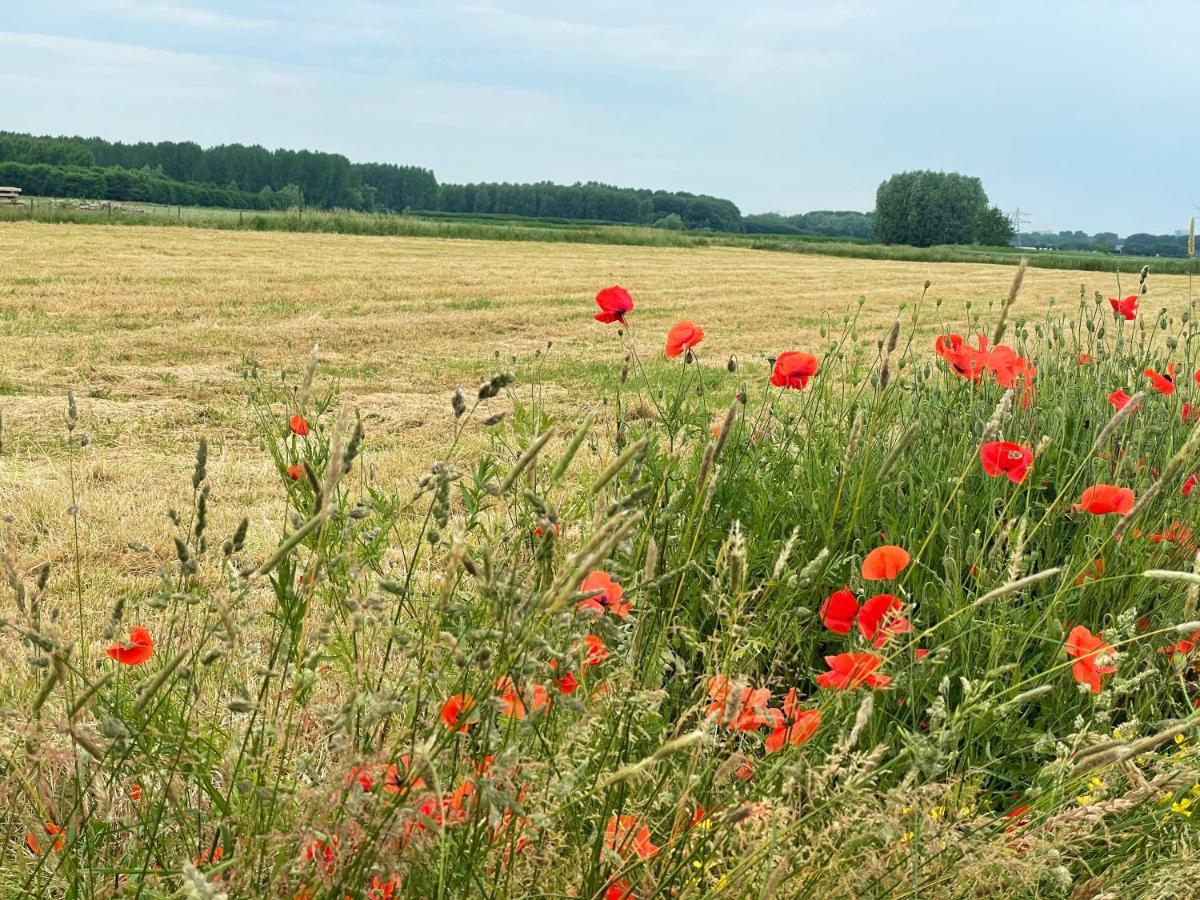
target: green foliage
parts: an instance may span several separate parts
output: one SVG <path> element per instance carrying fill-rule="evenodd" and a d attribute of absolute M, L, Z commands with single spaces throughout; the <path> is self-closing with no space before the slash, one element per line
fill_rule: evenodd
<path fill-rule="evenodd" d="M 20 188 L 28 196 L 78 198 L 94 200 L 113 200 L 175 205 L 201 206 L 250 209 L 287 208 L 267 205 L 272 202 L 270 194 L 250 193 L 233 188 L 193 182 L 174 181 L 155 174 L 148 169 L 129 170 L 117 167 L 54 165 L 38 163 L 0 162 L 0 182 Z"/>
<path fill-rule="evenodd" d="M 313 386 L 317 362 L 275 380 L 247 371 L 253 441 L 278 488 L 279 509 L 217 535 L 211 523 L 223 493 L 202 444 L 190 476 L 190 508 L 168 514 L 174 553 L 141 592 L 120 598 L 99 629 L 75 611 L 71 573 L 17 561 L 40 550 L 5 545 L 10 663 L 0 674 L 10 713 L 0 718 L 7 840 L 0 848 L 0 892 L 14 896 L 239 896 L 385 897 L 524 896 L 824 896 L 1028 896 L 1187 896 L 1200 852 L 1191 810 L 1200 793 L 1198 690 L 1190 651 L 1160 652 L 1195 630 L 1194 538 L 1170 526 L 1200 502 L 1178 488 L 1196 464 L 1200 426 L 1179 414 L 1198 394 L 1183 377 L 1173 395 L 1152 394 L 1117 428 L 1105 395 L 1171 358 L 1187 373 L 1198 366 L 1196 322 L 1149 311 L 1128 323 L 1093 301 L 1031 321 L 993 306 L 949 323 L 924 294 L 887 334 L 869 333 L 853 312 L 821 321 L 820 371 L 804 391 L 769 388 L 765 359 L 728 368 L 716 328 L 689 357 L 644 359 L 629 329 L 608 328 L 586 354 L 600 365 L 589 417 L 558 417 L 541 386 L 501 373 L 446 402 L 447 444 L 416 486 L 377 479 L 362 419 Z M 1028 405 L 988 378 L 961 379 L 933 355 L 932 332 L 991 333 L 1007 314 L 1008 343 L 1037 367 Z M 912 627 L 873 647 L 857 627 L 842 635 L 821 624 L 821 600 L 840 587 L 895 596 Z M 1103 635 L 1114 670 L 1095 694 L 1077 686 L 1064 640 L 1076 624 Z M 827 655 L 875 652 L 890 682 L 877 690 L 819 687 Z M 1083 488 L 1098 481 L 1132 487 L 1144 499 L 1119 540 L 1116 519 L 1073 510 Z M 1031 474 L 1018 485 L 982 471 L 979 445 L 994 437 L 1037 446 Z M 155 655 L 140 666 L 116 666 L 102 651 L 135 624 L 152 630 Z M 912 562 L 887 582 L 865 582 L 862 559 L 883 542 L 907 547 Z M 765 743 L 794 688 L 787 715 L 820 713 L 815 732 L 772 751 Z M 104 463 L 73 400 L 67 415 L 73 466 Z M 596 569 L 618 579 L 627 616 L 581 587 Z M 749 687 L 761 689 L 762 723 L 746 715 Z M 446 726 L 442 704 L 456 696 L 472 699 Z M 608 654 L 588 662 L 588 637 Z M 771 352 L 797 348 L 783 331 Z M 519 368 L 543 372 L 541 352 Z"/>
<path fill-rule="evenodd" d="M 972 230 L 977 218 L 987 210 L 987 197 L 978 178 L 952 173 L 925 171 L 912 171 L 895 175 L 882 183 L 877 192 L 873 225 L 876 239 L 887 244 L 907 244 L 919 247 L 947 244 L 965 244 L 973 242 Z"/>
<path fill-rule="evenodd" d="M 682 218 L 676 213 L 670 213 L 653 223 L 653 227 L 674 230 L 681 230 L 685 227 Z"/>
<path fill-rule="evenodd" d="M 973 242 L 987 246 L 1006 246 L 1012 243 L 1015 234 L 1011 221 L 998 207 L 994 206 L 981 210 L 976 216 L 971 229 Z"/>
<path fill-rule="evenodd" d="M 743 216 L 743 230 L 748 233 L 814 235 L 833 237 L 849 237 L 867 240 L 872 239 L 872 214 L 850 211 L 815 211 L 807 213 L 787 216 L 776 213 L 755 214 Z"/>
<path fill-rule="evenodd" d="M 578 220 L 651 224 L 670 214 L 677 215 L 686 228 L 736 232 L 741 230 L 741 215 L 737 207 L 729 201 L 702 195 L 622 188 L 594 182 L 559 185 L 547 182 L 532 184 L 487 183 L 475 184 L 441 184 L 438 189 L 436 210 L 444 212 L 486 214 L 509 213 L 525 217 L 547 217 Z"/>
<path fill-rule="evenodd" d="M 25 189 L 44 196 L 77 197 L 258 209 L 289 208 L 294 197 L 273 206 L 266 198 L 293 185 L 309 203 L 322 208 L 369 209 L 379 206 L 396 210 L 428 204 L 435 195 L 437 185 L 432 172 L 421 168 L 380 164 L 353 165 L 342 155 L 303 150 L 297 151 L 234 144 L 203 148 L 192 142 L 111 142 L 98 138 L 56 137 L 0 132 L 0 162 L 36 166 L 36 170 L 0 169 L 17 186 L 34 183 L 45 187 Z M 84 181 L 80 170 L 88 171 Z"/>

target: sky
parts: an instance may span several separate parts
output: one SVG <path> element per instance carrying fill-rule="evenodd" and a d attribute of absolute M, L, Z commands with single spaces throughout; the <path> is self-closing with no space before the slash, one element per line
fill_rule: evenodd
<path fill-rule="evenodd" d="M 687 0 L 560 0 L 556 2 L 284 2 L 269 0 L 0 0 L 0 128 L 42 134 L 96 135 L 112 140 L 194 140 L 206 146 L 231 142 L 340 152 L 356 162 L 377 161 L 428 166 L 441 181 L 587 181 L 711 194 L 732 199 L 745 212 L 872 209 L 876 187 L 892 173 L 913 169 L 953 170 L 980 177 L 991 201 L 1009 213 L 1020 206 L 1028 229 L 1174 233 L 1200 208 L 1194 173 L 1200 130 L 1195 104 L 1200 13 L 1192 2 L 875 0 Z"/>

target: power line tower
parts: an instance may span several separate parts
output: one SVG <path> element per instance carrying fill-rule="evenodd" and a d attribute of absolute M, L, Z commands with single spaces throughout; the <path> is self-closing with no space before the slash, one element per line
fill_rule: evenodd
<path fill-rule="evenodd" d="M 1016 246 L 1021 247 L 1021 236 L 1022 224 L 1029 224 L 1030 218 L 1029 213 L 1023 213 L 1019 205 L 1010 218 L 1013 227 L 1016 234 Z"/>

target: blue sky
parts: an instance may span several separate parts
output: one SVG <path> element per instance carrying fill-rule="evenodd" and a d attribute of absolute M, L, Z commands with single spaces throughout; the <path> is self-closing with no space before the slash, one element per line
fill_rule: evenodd
<path fill-rule="evenodd" d="M 38 133 L 99 135 L 110 139 L 253 143 L 341 152 L 354 161 L 387 161 L 430 166 L 441 180 L 597 180 L 628 186 L 687 190 L 729 197 L 746 212 L 872 208 L 875 189 L 890 173 L 913 168 L 951 169 L 980 176 L 994 204 L 1028 210 L 1033 228 L 1170 232 L 1185 227 L 1200 201 L 1194 175 L 1200 132 L 1195 112 L 1198 9 L 1190 2 L 951 2 L 947 0 L 786 2 L 626 2 L 314 2 L 162 0 L 0 0 L 0 128 Z"/>

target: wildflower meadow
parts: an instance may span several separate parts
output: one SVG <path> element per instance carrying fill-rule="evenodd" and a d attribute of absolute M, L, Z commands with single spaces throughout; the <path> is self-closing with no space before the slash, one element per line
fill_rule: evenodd
<path fill-rule="evenodd" d="M 1193 307 L 1172 314 L 1156 306 L 1148 269 L 1133 286 L 1036 308 L 1021 303 L 1022 264 L 1006 297 L 948 312 L 917 283 L 890 326 L 870 334 L 853 305 L 801 341 L 781 318 L 769 355 L 730 354 L 723 320 L 699 302 L 669 330 L 642 326 L 637 284 L 602 286 L 573 297 L 572 315 L 593 321 L 571 359 L 602 370 L 588 413 L 548 402 L 542 351 L 501 360 L 484 383 L 438 400 L 448 436 L 417 483 L 391 481 L 374 470 L 372 412 L 341 397 L 316 348 L 280 373 L 247 364 L 244 385 L 256 452 L 271 463 L 274 521 L 216 530 L 220 494 L 204 433 L 195 434 L 180 509 L 143 497 L 146 520 L 168 514 L 175 558 L 96 617 L 83 609 L 84 561 L 44 562 L 36 545 L 4 544 L 6 696 L 0 704 L 1 895 L 79 897 L 498 898 L 879 897 L 1189 897 L 1200 875 L 1200 709 L 1197 515 L 1200 473 L 1200 337 Z M 62 440 L 72 462 L 92 452 L 86 415 L 73 395 L 61 401 Z M 61 476 L 80 503 L 71 466 Z"/>

